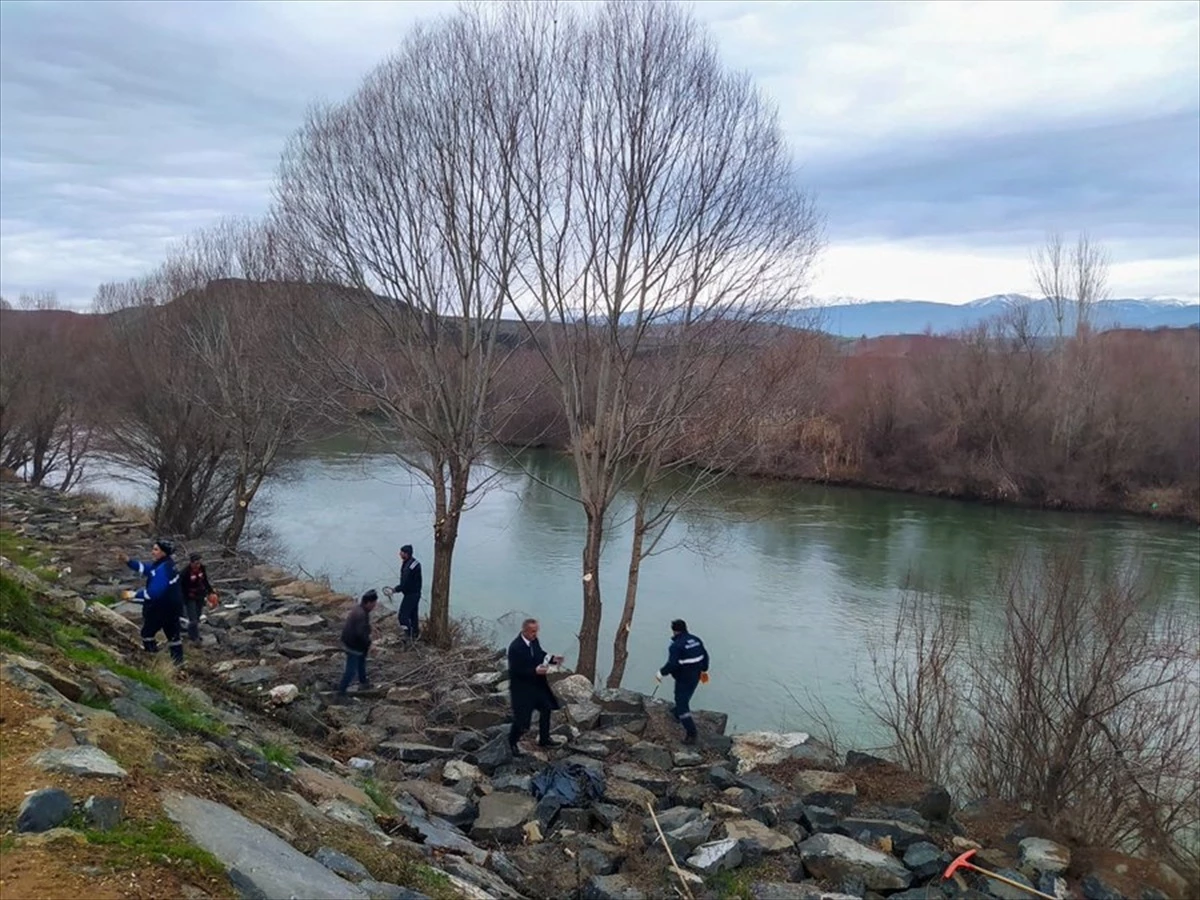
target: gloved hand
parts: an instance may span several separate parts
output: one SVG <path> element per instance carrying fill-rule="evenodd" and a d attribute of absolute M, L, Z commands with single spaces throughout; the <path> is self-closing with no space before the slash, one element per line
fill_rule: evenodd
<path fill-rule="evenodd" d="M 219 601 L 218 596 L 216 592 L 213 592 L 208 595 L 207 600 L 207 604 L 210 609 L 214 608 L 218 605 Z"/>
<path fill-rule="evenodd" d="M 709 681 L 709 674 L 706 672 L 702 672 L 700 675 L 700 684 L 707 684 Z"/>
<path fill-rule="evenodd" d="M 135 592 L 132 590 L 123 590 L 121 593 L 121 600 L 129 601 L 133 599 Z"/>
<path fill-rule="evenodd" d="M 390 597 L 393 595 L 394 591 L 393 587 L 384 587 L 383 590 L 384 595 Z"/>
<path fill-rule="evenodd" d="M 657 683 L 661 684 L 663 677 L 660 672 L 656 672 L 654 677 L 656 682 Z"/>

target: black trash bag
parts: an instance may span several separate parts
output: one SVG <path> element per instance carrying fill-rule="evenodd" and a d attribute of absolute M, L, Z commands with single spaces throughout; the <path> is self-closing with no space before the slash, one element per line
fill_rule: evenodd
<path fill-rule="evenodd" d="M 588 768 L 577 763 L 566 764 L 560 762 L 547 766 L 532 779 L 531 791 L 535 797 L 557 806 L 585 806 L 588 802 L 602 799 L 605 788 L 603 773 Z"/>

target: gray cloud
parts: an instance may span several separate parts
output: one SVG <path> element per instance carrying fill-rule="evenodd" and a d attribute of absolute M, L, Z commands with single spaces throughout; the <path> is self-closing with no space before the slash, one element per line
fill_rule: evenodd
<path fill-rule="evenodd" d="M 828 214 L 833 243 L 912 243 L 963 251 L 1008 248 L 1020 254 L 1049 228 L 1086 229 L 1119 245 L 1128 262 L 1195 256 L 1200 235 L 1200 78 L 1194 56 L 1176 52 L 1195 37 L 1200 17 L 1185 4 L 1105 4 L 1095 8 L 1024 6 L 1038 22 L 1010 25 L 982 7 L 977 27 L 954 18 L 953 4 L 797 4 L 715 2 L 696 5 L 732 65 L 749 69 L 781 106 L 781 120 L 797 148 L 804 181 L 815 189 Z M 343 97 L 400 39 L 413 20 L 453 8 L 439 3 L 8 3 L 0 4 L 0 288 L 6 296 L 53 287 L 72 305 L 85 306 L 99 282 L 139 274 L 158 262 L 171 241 L 224 215 L 255 214 L 266 208 L 277 153 L 312 101 Z M 1145 278 L 1160 293 L 1195 291 L 1177 266 Z M 1066 39 L 1056 31 L 1064 15 L 1083 17 Z M 965 51 L 959 36 L 970 26 L 980 30 Z M 967 297 L 993 289 L 983 284 L 964 289 Z"/>

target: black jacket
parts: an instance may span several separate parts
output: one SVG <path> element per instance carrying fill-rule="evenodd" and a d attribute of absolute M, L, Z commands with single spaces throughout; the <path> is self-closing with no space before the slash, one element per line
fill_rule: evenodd
<path fill-rule="evenodd" d="M 410 558 L 402 563 L 399 583 L 393 588 L 394 592 L 401 594 L 404 599 L 420 598 L 422 590 L 422 574 L 419 562 L 414 558 Z"/>
<path fill-rule="evenodd" d="M 193 572 L 189 564 L 179 572 L 180 583 L 182 587 L 184 599 L 191 601 L 203 600 L 214 591 L 209 581 L 205 567 L 200 565 L 198 572 Z"/>
<path fill-rule="evenodd" d="M 346 619 L 341 637 L 343 646 L 348 650 L 359 653 L 367 653 L 371 644 L 371 630 L 369 612 L 360 604 L 353 608 Z"/>
<path fill-rule="evenodd" d="M 709 667 L 709 657 L 702 641 L 693 635 L 685 632 L 674 636 L 669 645 L 667 662 L 660 670 L 660 674 L 681 677 L 699 677 L 700 672 L 707 672 Z"/>
<path fill-rule="evenodd" d="M 546 660 L 547 655 L 536 638 L 527 646 L 523 637 L 519 634 L 508 647 L 508 670 L 510 685 L 510 692 L 514 709 L 525 708 L 536 709 L 548 703 L 550 709 L 559 709 L 559 703 L 553 692 L 545 675 L 539 675 L 535 670 Z"/>

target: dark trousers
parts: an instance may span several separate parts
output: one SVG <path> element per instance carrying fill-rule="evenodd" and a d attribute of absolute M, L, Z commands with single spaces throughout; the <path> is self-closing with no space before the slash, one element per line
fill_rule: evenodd
<path fill-rule="evenodd" d="M 157 633 L 161 630 L 166 637 L 171 658 L 177 665 L 183 663 L 183 646 L 181 637 L 180 620 L 183 605 L 177 600 L 173 601 L 160 600 L 156 602 L 146 602 L 143 607 L 143 621 L 141 632 L 144 650 L 153 653 L 158 651 Z"/>
<path fill-rule="evenodd" d="M 688 736 L 695 736 L 697 732 L 693 717 L 690 709 L 690 701 L 698 686 L 700 673 L 698 671 L 694 673 L 686 672 L 675 675 L 673 716 L 679 721 Z"/>
<path fill-rule="evenodd" d="M 509 744 L 515 747 L 520 739 L 531 727 L 533 712 L 537 711 L 539 715 L 539 743 L 545 745 L 550 743 L 550 720 L 552 709 L 548 698 L 540 698 L 530 703 L 513 704 L 513 720 L 509 734 Z"/>
<path fill-rule="evenodd" d="M 195 642 L 200 642 L 200 637 L 199 632 L 200 616 L 205 603 L 204 597 L 194 599 L 190 598 L 185 598 L 184 604 L 188 623 L 188 638 Z"/>
<path fill-rule="evenodd" d="M 398 619 L 401 630 L 406 633 L 407 637 L 412 640 L 417 640 L 419 636 L 419 596 L 414 597 L 403 597 L 398 612 Z"/>
<path fill-rule="evenodd" d="M 347 650 L 345 670 L 338 689 L 339 694 L 345 694 L 351 682 L 357 677 L 359 684 L 364 685 L 368 684 L 366 668 L 366 654 Z"/>

